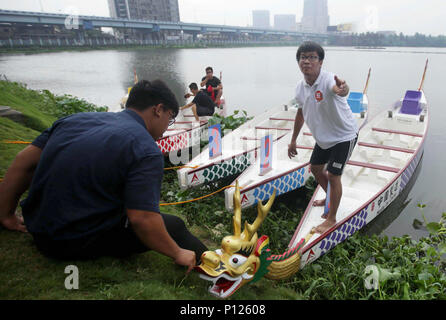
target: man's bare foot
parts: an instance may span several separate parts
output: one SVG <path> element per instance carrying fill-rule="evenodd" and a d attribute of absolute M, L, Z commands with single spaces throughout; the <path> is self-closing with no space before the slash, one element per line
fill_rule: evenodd
<path fill-rule="evenodd" d="M 321 234 L 322 234 L 328 230 L 334 225 L 336 224 L 336 220 L 328 219 L 327 220 L 315 228 L 315 232 Z"/>
<path fill-rule="evenodd" d="M 322 199 L 324 200 L 316 200 L 313 202 L 313 206 L 324 206 L 325 204 L 326 199 Z"/>

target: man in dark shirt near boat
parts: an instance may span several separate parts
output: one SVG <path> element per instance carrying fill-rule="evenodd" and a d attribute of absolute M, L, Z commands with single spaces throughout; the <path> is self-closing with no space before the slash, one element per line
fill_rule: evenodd
<path fill-rule="evenodd" d="M 114 113 L 79 113 L 58 120 L 17 155 L 0 186 L 0 224 L 8 229 L 31 233 L 38 249 L 47 256 L 62 259 L 92 259 L 102 256 L 124 257 L 133 254 L 153 250 L 172 258 L 176 264 L 187 266 L 189 271 L 195 266 L 197 258 L 207 249 L 199 240 L 190 234 L 182 220 L 177 217 L 160 213 L 159 203 L 164 164 L 164 158 L 155 141 L 163 135 L 169 125 L 173 124 L 179 108 L 177 100 L 169 88 L 160 79 L 151 82 L 143 80 L 137 83 L 130 92 L 125 111 Z M 29 188 L 28 196 L 21 204 L 25 223 L 14 214 L 21 195 Z"/>
<path fill-rule="evenodd" d="M 191 107 L 196 121 L 199 121 L 199 116 L 211 116 L 214 114 L 216 105 L 208 95 L 203 90 L 199 90 L 197 83 L 191 83 L 188 88 L 191 90 L 192 94 L 189 93 L 185 95 L 185 98 L 189 98 L 190 96 L 194 96 L 193 101 L 180 108 L 181 111 L 187 108 Z"/>
<path fill-rule="evenodd" d="M 350 89 L 345 82 L 333 74 L 322 70 L 322 66 L 325 55 L 323 48 L 317 43 L 309 41 L 303 43 L 299 48 L 296 55 L 297 61 L 304 78 L 297 86 L 295 98 L 300 107 L 296 115 L 295 124 L 288 152 L 290 158 L 297 156 L 296 140 L 304 122 L 307 124 L 316 142 L 310 161 L 311 171 L 322 188 L 327 192 L 328 185 L 330 185 L 329 200 L 330 204 L 328 214 L 322 216 L 327 220 L 315 228 L 315 232 L 322 234 L 336 224 L 336 215 L 342 195 L 341 177 L 345 166 L 356 144 L 358 133 L 357 125 L 346 99 Z M 318 200 L 312 205 L 321 206 L 325 205 L 325 200 Z"/>
<path fill-rule="evenodd" d="M 202 80 L 200 84 L 201 87 L 205 87 L 205 89 L 208 94 L 218 107 L 220 104 L 220 100 L 222 96 L 223 92 L 223 86 L 221 82 L 221 79 L 218 78 L 213 75 L 213 69 L 212 67 L 208 67 L 204 70 L 206 71 L 206 76 L 202 78 Z"/>

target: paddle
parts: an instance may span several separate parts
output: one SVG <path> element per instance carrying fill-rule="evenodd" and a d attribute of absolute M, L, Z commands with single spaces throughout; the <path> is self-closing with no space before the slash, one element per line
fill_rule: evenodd
<path fill-rule="evenodd" d="M 427 70 L 428 66 L 428 61 L 429 61 L 427 58 L 426 63 L 422 79 L 420 86 L 418 90 L 418 91 L 422 91 L 422 90 L 424 83 Z"/>
<path fill-rule="evenodd" d="M 136 73 L 136 69 L 134 69 L 134 84 L 137 84 L 138 82 L 138 77 Z"/>
<path fill-rule="evenodd" d="M 371 74 L 371 68 L 369 68 L 368 76 L 367 79 L 366 84 L 364 89 L 363 94 L 367 94 L 369 82 Z"/>
<path fill-rule="evenodd" d="M 325 203 L 324 212 L 322 216 L 324 218 L 326 218 L 329 212 L 330 206 L 330 182 L 328 182 L 327 187 L 326 198 Z"/>

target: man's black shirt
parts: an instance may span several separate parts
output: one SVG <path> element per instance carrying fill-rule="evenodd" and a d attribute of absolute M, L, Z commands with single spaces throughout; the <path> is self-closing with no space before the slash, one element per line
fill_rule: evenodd
<path fill-rule="evenodd" d="M 200 90 L 195 97 L 194 96 L 193 103 L 194 103 L 198 106 L 204 107 L 212 111 L 213 113 L 215 106 L 215 104 L 209 96 L 202 90 Z"/>

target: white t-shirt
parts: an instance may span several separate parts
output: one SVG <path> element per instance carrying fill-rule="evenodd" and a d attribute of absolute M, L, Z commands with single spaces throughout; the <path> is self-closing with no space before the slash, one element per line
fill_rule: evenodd
<path fill-rule="evenodd" d="M 296 92 L 296 100 L 303 112 L 304 119 L 318 145 L 323 149 L 328 149 L 339 143 L 353 140 L 356 136 L 358 132 L 357 123 L 347 102 L 347 98 L 336 95 L 332 90 L 336 83 L 334 79 L 335 75 L 331 73 L 321 70 L 320 74 L 315 83 L 311 86 L 307 84 L 304 79 L 297 85 Z"/>

